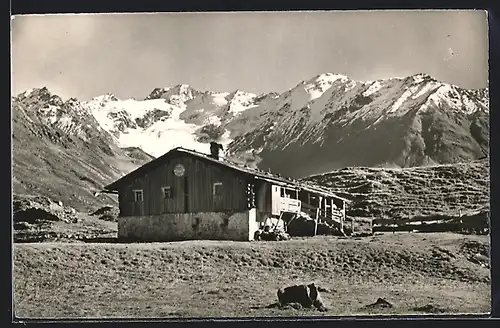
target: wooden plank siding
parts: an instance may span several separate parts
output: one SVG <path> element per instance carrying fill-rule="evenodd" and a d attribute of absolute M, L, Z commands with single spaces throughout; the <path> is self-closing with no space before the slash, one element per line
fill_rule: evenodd
<path fill-rule="evenodd" d="M 157 215 L 165 213 L 206 212 L 229 211 L 241 211 L 247 208 L 246 186 L 247 182 L 245 175 L 225 167 L 185 155 L 179 154 L 172 157 L 165 163 L 148 172 L 123 186 L 119 189 L 120 216 L 151 215 Z M 142 213 L 137 215 L 140 205 L 134 201 L 134 190 L 143 190 L 143 197 L 144 201 Z M 222 182 L 222 196 L 213 196 L 213 184 L 217 182 Z M 178 164 L 182 164 L 185 168 L 184 176 L 179 177 L 174 174 L 174 167 Z M 171 187 L 171 199 L 164 199 L 162 187 Z M 185 179 L 188 180 L 185 186 Z"/>

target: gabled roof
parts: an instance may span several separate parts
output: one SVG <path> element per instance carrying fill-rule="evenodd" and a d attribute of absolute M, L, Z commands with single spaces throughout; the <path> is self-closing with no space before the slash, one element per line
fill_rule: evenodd
<path fill-rule="evenodd" d="M 251 176 L 287 187 L 297 189 L 301 189 L 326 196 L 340 199 L 346 202 L 350 202 L 350 201 L 334 194 L 325 189 L 311 183 L 306 183 L 289 178 L 284 177 L 259 169 L 252 168 L 226 159 L 222 159 L 218 160 L 213 158 L 208 155 L 192 150 L 187 149 L 180 147 L 178 147 L 173 149 L 161 156 L 147 163 L 103 188 L 106 190 L 111 191 L 116 191 L 118 186 L 125 181 L 138 177 L 147 172 L 161 165 L 172 155 L 177 153 L 181 153 L 214 163 Z"/>

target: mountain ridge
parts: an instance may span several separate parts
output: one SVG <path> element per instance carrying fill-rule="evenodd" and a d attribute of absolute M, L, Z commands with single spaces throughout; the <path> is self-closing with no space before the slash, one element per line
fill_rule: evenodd
<path fill-rule="evenodd" d="M 135 147 L 157 157 L 177 146 L 207 152 L 209 141 L 221 142 L 225 147 L 228 156 L 238 161 L 294 177 L 306 176 L 348 166 L 385 166 L 408 167 L 476 159 L 488 153 L 489 125 L 489 88 L 469 90 L 438 81 L 427 74 L 421 73 L 402 78 L 381 79 L 373 81 L 355 81 L 342 74 L 324 73 L 303 81 L 282 93 L 253 94 L 238 89 L 230 92 L 199 91 L 186 84 L 154 89 L 144 100 L 120 99 L 110 93 L 95 97 L 89 101 L 79 101 L 73 98 L 67 101 L 79 112 L 85 111 L 95 118 L 98 129 L 110 134 L 107 141 L 122 148 Z M 62 106 L 62 100 L 56 96 L 51 106 Z M 26 92 L 19 95 L 29 98 L 31 94 Z M 44 100 L 50 102 L 50 97 Z"/>

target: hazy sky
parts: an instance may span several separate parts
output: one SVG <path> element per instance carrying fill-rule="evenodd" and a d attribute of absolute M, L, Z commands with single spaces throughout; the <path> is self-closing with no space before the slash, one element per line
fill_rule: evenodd
<path fill-rule="evenodd" d="M 17 16 L 12 21 L 12 71 L 13 93 L 17 94 L 29 88 L 45 86 L 65 99 L 71 97 L 84 100 L 109 92 L 121 98 L 146 96 L 156 87 L 189 84 L 198 90 L 232 91 L 236 89 L 257 93 L 270 92 L 282 92 L 321 73 L 331 72 L 344 74 L 355 80 L 373 80 L 381 78 L 400 77 L 422 72 L 427 73 L 439 80 L 469 88 L 487 87 L 488 61 L 487 16 L 485 12 L 431 11 L 381 11 L 375 12 L 215 13 L 62 15 L 40 16 Z"/>

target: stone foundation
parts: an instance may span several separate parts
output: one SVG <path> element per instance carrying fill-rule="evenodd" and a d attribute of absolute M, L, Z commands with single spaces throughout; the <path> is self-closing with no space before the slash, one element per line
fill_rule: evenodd
<path fill-rule="evenodd" d="M 118 217 L 118 238 L 122 240 L 139 241 L 169 241 L 192 240 L 225 240 L 246 241 L 253 240 L 254 234 L 257 227 L 255 209 L 249 211 L 234 213 L 213 212 L 203 213 L 172 213 L 153 216 L 127 217 Z"/>

